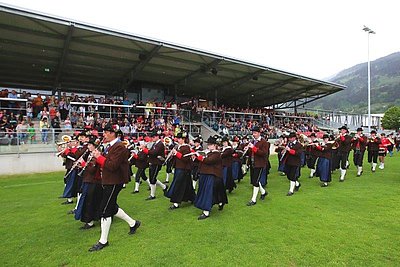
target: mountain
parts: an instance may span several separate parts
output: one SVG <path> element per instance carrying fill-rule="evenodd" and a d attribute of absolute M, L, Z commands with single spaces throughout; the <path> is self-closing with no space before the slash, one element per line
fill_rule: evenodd
<path fill-rule="evenodd" d="M 329 110 L 337 110 L 346 111 L 352 113 L 367 113 L 368 97 L 368 80 L 367 63 L 365 62 L 344 70 L 335 75 L 329 81 L 345 85 L 348 87 L 344 90 L 311 103 L 306 106 L 309 108 L 315 108 Z M 393 106 L 400 106 L 400 51 L 386 56 L 371 62 L 371 113 L 383 113 L 389 108 Z"/>

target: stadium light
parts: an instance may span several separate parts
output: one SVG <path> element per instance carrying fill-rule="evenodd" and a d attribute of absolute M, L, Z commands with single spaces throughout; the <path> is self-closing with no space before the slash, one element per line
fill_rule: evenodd
<path fill-rule="evenodd" d="M 371 117 L 371 92 L 370 77 L 370 67 L 369 48 L 369 38 L 370 34 L 376 34 L 375 32 L 368 27 L 364 25 L 363 30 L 367 33 L 368 37 L 367 41 L 368 45 L 368 84 L 368 131 L 370 134 L 371 130 L 371 126 L 372 122 Z"/>

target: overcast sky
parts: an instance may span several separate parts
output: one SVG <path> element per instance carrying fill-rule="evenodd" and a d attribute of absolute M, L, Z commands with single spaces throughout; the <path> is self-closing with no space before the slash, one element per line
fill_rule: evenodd
<path fill-rule="evenodd" d="M 400 50 L 400 0 L 366 0 L 362 1 L 342 0 L 281 0 L 277 1 L 259 0 L 236 1 L 220 0 L 182 1 L 174 0 L 122 1 L 118 0 L 108 1 L 77 1 L 17 0 L 11 1 L 1 0 L 5 3 L 67 18 L 129 32 L 135 34 L 199 49 L 296 73 L 314 78 L 323 79 L 353 65 L 367 61 L 367 35 L 362 29 L 365 24 L 378 34 L 370 36 L 370 59 L 374 60 Z"/>

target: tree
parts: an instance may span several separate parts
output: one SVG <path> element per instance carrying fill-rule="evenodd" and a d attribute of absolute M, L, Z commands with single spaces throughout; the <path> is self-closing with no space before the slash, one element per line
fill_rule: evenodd
<path fill-rule="evenodd" d="M 398 130 L 400 127 L 400 108 L 399 106 L 395 106 L 390 108 L 385 112 L 383 119 L 382 117 L 382 127 L 385 129 L 389 129 Z"/>

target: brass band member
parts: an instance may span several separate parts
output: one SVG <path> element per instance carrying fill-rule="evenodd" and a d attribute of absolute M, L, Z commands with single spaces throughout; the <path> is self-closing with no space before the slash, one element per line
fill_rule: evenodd
<path fill-rule="evenodd" d="M 309 178 L 313 178 L 316 171 L 315 166 L 317 160 L 316 149 L 315 149 L 318 142 L 316 138 L 316 134 L 313 132 L 312 134 L 311 132 L 310 138 L 311 142 L 306 146 L 306 160 L 307 166 L 310 170 L 310 173 Z"/>
<path fill-rule="evenodd" d="M 277 153 L 278 161 L 278 171 L 279 171 L 281 176 L 284 176 L 285 174 L 285 168 L 282 155 L 285 150 L 285 148 L 287 144 L 287 136 L 284 134 L 283 134 L 276 140 L 275 145 L 275 152 Z"/>
<path fill-rule="evenodd" d="M 228 200 L 225 188 L 223 184 L 222 173 L 222 161 L 220 152 L 216 149 L 217 141 L 217 137 L 209 137 L 207 141 L 207 147 L 209 151 L 206 156 L 198 155 L 197 157 L 200 162 L 199 171 L 199 186 L 196 198 L 194 203 L 196 207 L 202 210 L 202 212 L 198 219 L 199 220 L 207 219 L 214 204 L 218 204 L 220 212 L 223 209 L 224 205 L 228 203 Z"/>
<path fill-rule="evenodd" d="M 339 143 L 338 150 L 338 156 L 340 167 L 340 171 L 341 173 L 339 181 L 342 182 L 344 181 L 348 165 L 348 159 L 349 153 L 351 149 L 351 142 L 352 138 L 349 134 L 348 132 L 348 128 L 345 126 L 341 126 L 343 127 L 339 128 L 340 132 L 339 136 L 337 139 L 338 145 Z"/>
<path fill-rule="evenodd" d="M 291 132 L 288 137 L 288 143 L 285 149 L 284 159 L 283 159 L 285 166 L 285 172 L 287 177 L 290 182 L 289 193 L 288 191 L 287 196 L 292 196 L 296 190 L 297 192 L 302 185 L 298 182 L 298 178 L 300 177 L 301 155 L 304 150 L 303 146 L 298 142 L 296 134 L 297 133 Z"/>
<path fill-rule="evenodd" d="M 234 181 L 232 176 L 232 172 L 233 154 L 234 152 L 232 148 L 229 143 L 229 138 L 225 135 L 222 139 L 222 153 L 221 153 L 223 172 L 223 179 L 225 187 L 228 191 L 230 194 L 236 187 L 236 185 Z"/>
<path fill-rule="evenodd" d="M 248 144 L 248 148 L 247 152 L 250 156 L 250 177 L 251 181 L 250 181 L 253 186 L 253 194 L 251 200 L 247 204 L 247 206 L 254 206 L 257 202 L 257 197 L 260 190 L 261 194 L 260 199 L 263 201 L 268 193 L 264 188 L 267 183 L 267 169 L 270 145 L 265 139 L 261 137 L 260 129 L 258 126 L 254 126 L 252 129 L 254 140 Z"/>
<path fill-rule="evenodd" d="M 78 171 L 76 168 L 72 169 L 74 166 L 74 162 L 78 159 L 76 153 L 78 149 L 77 146 L 79 141 L 78 141 L 76 136 L 74 136 L 72 141 L 70 142 L 69 142 L 68 146 L 61 155 L 61 156 L 65 158 L 65 163 L 66 173 L 64 179 L 65 186 L 64 189 L 63 195 L 62 197 L 68 199 L 64 202 L 60 204 L 66 205 L 64 204 L 72 204 L 73 202 L 72 198 L 77 196 L 76 181 L 76 176 Z"/>
<path fill-rule="evenodd" d="M 162 188 L 165 193 L 168 188 L 168 186 L 160 182 L 157 178 L 157 176 L 165 160 L 165 147 L 163 143 L 160 138 L 162 135 L 161 131 L 160 131 L 150 133 L 150 137 L 152 137 L 153 144 L 151 148 L 149 149 L 142 144 L 141 148 L 144 152 L 144 153 L 148 155 L 149 166 L 150 192 L 150 196 L 145 200 L 153 200 L 157 197 L 155 196 L 156 190 L 156 185 L 158 185 Z"/>
<path fill-rule="evenodd" d="M 363 129 L 361 128 L 357 128 L 357 132 L 353 138 L 352 139 L 352 147 L 354 152 L 353 155 L 353 160 L 354 164 L 357 168 L 357 174 L 358 178 L 362 174 L 363 170 L 362 168 L 364 155 L 366 149 L 367 141 L 367 137 L 363 135 Z"/>
<path fill-rule="evenodd" d="M 384 161 L 387 154 L 388 148 L 392 144 L 388 138 L 386 137 L 385 133 L 381 133 L 381 142 L 379 145 L 379 152 L 378 157 L 379 155 L 379 160 L 380 164 L 379 169 L 384 169 Z"/>
<path fill-rule="evenodd" d="M 175 162 L 175 158 L 174 157 L 170 157 L 170 159 L 166 161 L 165 166 L 166 164 L 166 178 L 164 182 L 165 183 L 169 183 L 169 178 L 173 171 L 172 170 L 174 166 Z M 165 151 L 165 155 L 168 155 L 175 146 L 175 144 L 173 140 L 169 137 L 165 137 L 164 139 Z"/>
<path fill-rule="evenodd" d="M 86 158 L 81 160 L 80 165 L 84 168 L 82 176 L 83 176 L 82 194 L 80 199 L 79 204 L 75 212 L 75 219 L 80 220 L 85 223 L 80 229 L 85 230 L 89 229 L 94 227 L 94 221 L 99 219 L 99 211 L 101 200 L 102 194 L 101 177 L 100 166 L 96 162 L 96 160 L 93 156 L 93 152 L 99 144 L 101 140 L 96 140 L 96 136 L 90 136 L 88 143 L 88 149 L 90 152 Z"/>
<path fill-rule="evenodd" d="M 101 228 L 101 236 L 99 241 L 88 250 L 91 252 L 100 250 L 109 245 L 108 244 L 108 236 L 113 216 L 121 219 L 127 222 L 130 228 L 128 234 L 134 234 L 142 222 L 133 219 L 129 216 L 118 206 L 117 201 L 118 195 L 124 184 L 129 182 L 129 164 L 128 160 L 129 156 L 129 152 L 116 136 L 119 129 L 118 125 L 109 125 L 104 128 L 104 142 L 108 143 L 104 151 L 104 156 L 100 151 L 96 150 L 92 152 L 94 157 L 102 170 L 102 182 L 103 192 L 100 206 Z"/>
<path fill-rule="evenodd" d="M 376 131 L 374 130 L 372 130 L 368 139 L 367 145 L 368 155 L 368 163 L 370 163 L 372 172 L 375 172 L 376 170 L 378 156 L 379 150 L 379 145 L 381 142 L 380 138 L 376 136 Z"/>
<path fill-rule="evenodd" d="M 149 166 L 147 153 L 146 155 L 142 149 L 138 149 L 137 153 L 132 154 L 135 160 L 135 165 L 137 169 L 135 176 L 135 187 L 132 193 L 133 194 L 139 193 L 139 191 L 140 179 L 141 179 L 147 183 L 150 188 L 150 182 L 146 175 L 146 170 Z M 142 145 L 145 145 L 143 140 L 138 142 Z"/>
<path fill-rule="evenodd" d="M 199 176 L 199 175 L 198 171 L 200 162 L 199 161 L 196 156 L 193 156 L 192 159 L 192 169 L 191 173 L 193 182 L 192 183 L 194 189 L 196 189 L 196 184 L 198 180 Z M 193 140 L 194 145 L 191 151 L 194 152 L 196 152 L 203 151 L 203 147 L 201 145 L 202 141 L 200 137 L 198 137 Z"/>
<path fill-rule="evenodd" d="M 322 182 L 321 187 L 327 187 L 329 182 L 331 182 L 331 162 L 332 150 L 333 142 L 329 142 L 329 135 L 325 134 L 323 136 L 323 142 L 320 144 L 316 144 L 316 148 L 318 159 L 317 163 L 316 176 L 320 178 L 321 184 Z"/>
<path fill-rule="evenodd" d="M 171 150 L 175 158 L 175 164 L 174 178 L 168 191 L 166 194 L 166 197 L 170 198 L 170 202 L 174 203 L 168 209 L 173 210 L 179 208 L 182 201 L 189 201 L 193 202 L 195 198 L 195 193 L 192 182 L 191 175 L 191 169 L 192 161 L 190 156 L 185 156 L 191 153 L 190 145 L 185 141 L 187 140 L 186 133 L 179 132 L 176 137 L 178 143 L 178 147 Z"/>
<path fill-rule="evenodd" d="M 238 182 L 239 183 L 243 178 L 243 174 L 242 170 L 241 165 L 242 160 L 241 159 L 243 155 L 243 150 L 240 150 L 239 147 L 239 137 L 235 136 L 232 140 L 233 157 L 232 168 L 232 174 L 233 180 Z"/>

